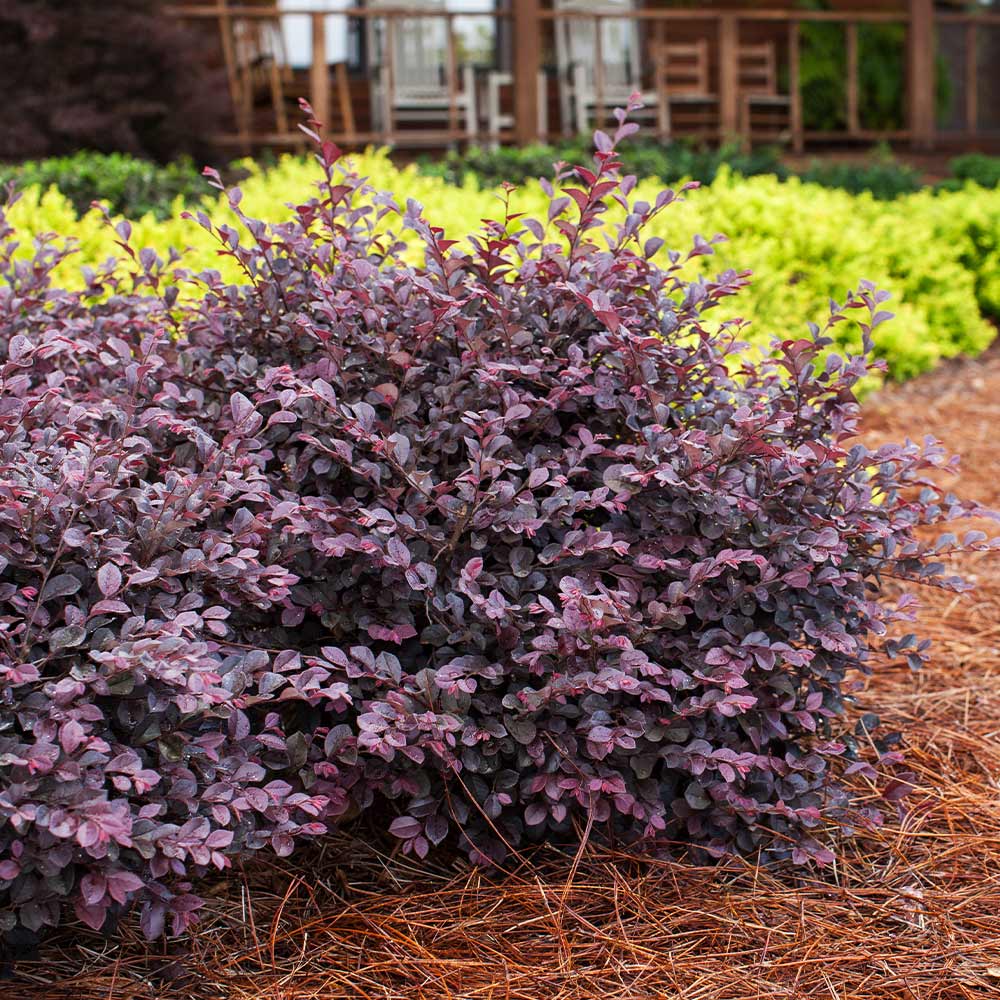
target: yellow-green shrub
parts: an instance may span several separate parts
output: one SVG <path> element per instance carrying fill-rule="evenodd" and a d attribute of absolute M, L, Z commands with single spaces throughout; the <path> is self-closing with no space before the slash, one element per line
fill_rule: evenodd
<path fill-rule="evenodd" d="M 715 311 L 720 321 L 738 314 L 751 321 L 751 340 L 798 335 L 807 319 L 823 320 L 831 297 L 839 302 L 861 277 L 891 291 L 896 321 L 882 326 L 877 346 L 895 378 L 907 378 L 931 367 L 939 358 L 982 350 L 994 335 L 990 319 L 1000 316 L 1000 193 L 969 185 L 960 190 L 938 193 L 926 190 L 888 202 L 806 183 L 765 176 L 742 178 L 722 169 L 712 184 L 690 193 L 686 202 L 658 218 L 651 228 L 671 246 L 688 244 L 694 234 L 726 233 L 730 241 L 717 246 L 715 255 L 691 264 L 707 273 L 731 269 L 754 272 L 750 293 Z M 422 203 L 430 217 L 450 220 L 453 235 L 473 232 L 483 218 L 496 216 L 500 208 L 495 191 L 479 189 L 471 179 L 460 187 L 391 163 L 385 152 L 369 152 L 355 159 L 376 188 L 393 191 L 401 205 L 410 197 Z M 70 203 L 55 190 L 28 189 L 10 217 L 25 238 L 47 231 L 71 234 L 80 243 L 76 263 L 100 263 L 116 251 L 114 234 L 96 210 L 78 219 Z M 255 217 L 277 219 L 288 212 L 287 203 L 305 198 L 318 174 L 314 162 L 287 155 L 266 171 L 249 164 L 250 176 L 241 184 L 246 210 Z M 188 249 L 188 267 L 218 269 L 227 280 L 241 280 L 231 258 L 219 258 L 213 238 L 193 221 L 184 218 L 179 200 L 172 217 L 159 222 L 150 215 L 134 222 L 134 244 Z M 537 183 L 529 183 L 513 195 L 515 206 L 530 213 L 541 213 L 547 200 Z M 840 347 L 860 345 L 856 330 L 844 324 L 836 328 Z M 640 182 L 638 192 L 653 199 L 660 186 L 653 179 Z M 62 273 L 58 279 L 71 286 L 75 275 Z M 213 208 L 216 219 L 225 205 Z"/>

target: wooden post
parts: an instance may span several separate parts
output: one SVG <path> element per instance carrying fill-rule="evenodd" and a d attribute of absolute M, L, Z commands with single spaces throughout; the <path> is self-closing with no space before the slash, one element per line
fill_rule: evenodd
<path fill-rule="evenodd" d="M 459 128 L 458 107 L 458 92 L 457 65 L 458 61 L 457 42 L 454 25 L 454 18 L 453 14 L 448 14 L 445 19 L 447 34 L 447 82 L 449 97 L 449 144 L 453 142 L 457 136 Z"/>
<path fill-rule="evenodd" d="M 909 111 L 911 142 L 914 149 L 928 149 L 933 146 L 935 129 L 935 41 L 933 17 L 933 0 L 909 0 L 908 46 L 909 50 Z"/>
<path fill-rule="evenodd" d="M 539 16 L 539 0 L 513 0 L 513 48 L 514 54 L 513 77 L 514 103 L 514 140 L 522 146 L 535 142 L 538 135 L 538 81 L 541 59 L 541 20 Z"/>
<path fill-rule="evenodd" d="M 846 38 L 847 66 L 846 97 L 847 107 L 846 111 L 848 136 L 856 136 L 860 129 L 859 108 L 858 47 L 858 27 L 856 22 L 848 22 L 845 26 Z"/>
<path fill-rule="evenodd" d="M 978 104 L 978 46 L 977 25 L 971 20 L 966 24 L 965 51 L 965 107 L 966 131 L 971 137 L 978 132 L 979 109 Z"/>
<path fill-rule="evenodd" d="M 391 145 L 394 137 L 395 115 L 394 117 L 395 69 L 396 35 L 397 19 L 392 13 L 388 14 L 385 22 L 386 40 L 385 50 L 383 57 L 385 65 L 381 89 L 381 103 L 382 127 L 380 138 L 382 142 Z"/>
<path fill-rule="evenodd" d="M 799 22 L 792 20 L 789 25 L 789 89 L 790 111 L 790 127 L 793 152 L 800 155 L 803 151 L 803 137 L 802 106 L 800 82 L 800 45 Z"/>
<path fill-rule="evenodd" d="M 606 126 L 605 117 L 606 113 L 605 98 L 605 71 L 603 41 L 603 29 L 605 22 L 599 17 L 594 17 L 594 69 L 595 91 L 595 128 L 602 129 Z"/>
<path fill-rule="evenodd" d="M 335 75 L 340 105 L 340 110 L 345 140 L 348 144 L 355 140 L 356 126 L 351 98 L 347 66 L 346 62 L 338 62 L 335 68 Z"/>
<path fill-rule="evenodd" d="M 218 19 L 223 57 L 234 115 L 238 132 L 243 142 L 245 152 L 248 156 L 251 150 L 249 135 L 250 124 L 247 120 L 243 90 L 240 85 L 234 42 L 234 25 L 225 0 L 220 3 Z"/>
<path fill-rule="evenodd" d="M 719 18 L 719 91 L 720 137 L 723 142 L 733 139 L 739 132 L 740 113 L 739 104 L 739 56 L 738 23 L 736 15 L 726 12 Z"/>
<path fill-rule="evenodd" d="M 312 57 L 310 69 L 310 99 L 315 119 L 321 123 L 320 134 L 325 134 L 330 126 L 330 81 L 326 55 L 326 32 L 325 15 L 321 13 L 311 13 Z"/>

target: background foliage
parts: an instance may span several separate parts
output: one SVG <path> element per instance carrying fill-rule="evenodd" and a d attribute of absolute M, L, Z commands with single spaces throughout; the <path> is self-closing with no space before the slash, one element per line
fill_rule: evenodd
<path fill-rule="evenodd" d="M 746 153 L 734 145 L 710 147 L 678 142 L 665 145 L 654 140 L 639 139 L 622 152 L 623 169 L 641 178 L 655 178 L 668 185 L 691 179 L 704 183 L 712 182 L 722 168 L 744 176 L 771 174 L 784 178 L 790 172 L 782 165 L 779 148 L 763 146 Z M 585 136 L 551 145 L 501 146 L 494 149 L 475 147 L 461 151 L 452 150 L 442 156 L 424 157 L 418 161 L 421 173 L 442 178 L 451 183 L 460 183 L 472 176 L 482 187 L 493 187 L 505 183 L 517 183 L 550 175 L 554 162 L 581 163 L 588 159 L 591 150 Z"/>
<path fill-rule="evenodd" d="M 111 212 L 135 218 L 151 214 L 158 219 L 168 218 L 177 207 L 178 200 L 183 205 L 195 204 L 212 191 L 191 158 L 176 159 L 164 164 L 122 153 L 101 153 L 79 151 L 64 156 L 25 161 L 15 164 L 0 164 L 0 186 L 12 185 L 21 190 L 37 187 L 43 190 L 53 187 L 68 199 L 77 213 L 82 215 L 89 211 L 93 202 L 99 199 Z"/>
<path fill-rule="evenodd" d="M 748 154 L 734 147 L 710 148 L 679 142 L 668 146 L 639 139 L 622 153 L 625 169 L 639 177 L 673 185 L 690 179 L 709 184 L 723 171 L 746 177 L 766 174 L 785 180 L 796 176 L 809 183 L 888 200 L 922 189 L 926 185 L 918 171 L 895 158 L 887 146 L 877 146 L 862 160 L 817 159 L 794 172 L 782 162 L 777 147 L 759 147 Z M 85 213 L 94 199 L 105 203 L 113 213 L 135 218 L 151 212 L 162 219 L 177 211 L 177 198 L 188 206 L 196 204 L 209 192 L 204 178 L 190 157 L 161 164 L 126 154 L 80 151 L 64 156 L 0 165 L 0 184 L 15 184 L 19 189 L 54 186 L 71 200 L 78 213 Z M 417 160 L 420 173 L 462 186 L 467 179 L 486 189 L 505 183 L 524 183 L 550 174 L 555 161 L 582 162 L 590 154 L 583 140 L 550 145 L 488 149 L 476 147 Z M 934 185 L 937 190 L 960 190 L 970 180 L 988 189 L 1000 185 L 1000 157 L 969 153 L 951 160 L 949 178 Z M 246 163 L 235 163 L 227 170 L 228 177 L 242 179 L 247 169 Z M 261 156 L 253 170 L 269 169 L 275 162 L 274 155 Z"/>

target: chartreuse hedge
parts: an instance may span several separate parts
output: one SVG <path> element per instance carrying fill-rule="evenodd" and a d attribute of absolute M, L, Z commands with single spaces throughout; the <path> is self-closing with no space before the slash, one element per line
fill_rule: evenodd
<path fill-rule="evenodd" d="M 1000 191 L 982 189 L 971 183 L 958 190 L 937 192 L 927 189 L 888 202 L 791 179 L 763 176 L 742 178 L 722 169 L 711 184 L 687 193 L 685 202 L 651 224 L 651 233 L 677 246 L 699 235 L 724 234 L 729 240 L 715 246 L 715 254 L 690 264 L 707 275 L 730 269 L 754 273 L 749 293 L 722 302 L 711 315 L 720 321 L 738 315 L 752 321 L 751 338 L 764 344 L 772 335 L 790 336 L 827 313 L 829 300 L 841 301 L 861 276 L 890 291 L 896 320 L 881 327 L 875 350 L 887 361 L 891 377 L 904 380 L 930 368 L 943 357 L 981 352 L 995 335 L 992 321 L 1000 315 Z M 497 211 L 497 192 L 480 188 L 472 178 L 459 186 L 392 163 L 384 151 L 356 156 L 357 167 L 377 188 L 392 192 L 401 204 L 411 198 L 423 204 L 429 216 L 445 222 L 450 236 L 464 237 Z M 54 189 L 27 188 L 10 215 L 29 252 L 31 239 L 48 230 L 78 240 L 79 253 L 62 267 L 63 282 L 81 281 L 72 271 L 83 263 L 95 265 L 114 253 L 116 235 L 97 209 L 78 217 L 71 203 Z M 179 196 L 170 217 L 161 221 L 150 214 L 135 221 L 135 245 L 190 247 L 189 266 L 217 267 L 226 279 L 240 278 L 233 260 L 219 257 L 217 243 L 186 212 Z M 262 217 L 280 218 L 318 175 L 315 163 L 288 155 L 266 170 L 247 163 L 249 175 L 241 185 L 248 210 Z M 535 214 L 545 207 L 546 198 L 537 182 L 528 182 L 512 196 L 517 210 Z M 858 347 L 858 332 L 854 324 L 843 324 L 835 330 L 839 347 Z M 636 188 L 640 197 L 655 198 L 657 181 L 643 179 Z M 224 208 L 206 198 L 206 207 L 216 219 Z"/>

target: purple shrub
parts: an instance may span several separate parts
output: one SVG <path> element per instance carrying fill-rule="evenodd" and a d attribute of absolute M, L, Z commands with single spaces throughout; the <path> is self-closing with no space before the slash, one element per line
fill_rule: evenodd
<path fill-rule="evenodd" d="M 8 228 L 0 261 L 0 449 L 0 927 L 34 930 L 58 923 L 65 902 L 91 927 L 107 927 L 134 902 L 147 934 L 184 931 L 202 903 L 192 891 L 197 878 L 255 850 L 283 855 L 361 812 L 420 857 L 449 837 L 480 862 L 578 829 L 640 846 L 683 840 L 715 856 L 735 852 L 804 863 L 830 857 L 816 829 L 878 816 L 851 809 L 836 779 L 854 753 L 840 731 L 846 678 L 884 650 L 920 663 L 924 644 L 884 636 L 911 608 L 878 595 L 886 576 L 954 586 L 915 529 L 972 511 L 922 478 L 944 459 L 935 444 L 867 448 L 853 440 L 859 411 L 852 389 L 870 366 L 866 357 L 817 361 L 824 336 L 783 341 L 759 361 L 741 350 L 738 323 L 712 327 L 707 310 L 746 283 L 741 273 L 686 281 L 682 256 L 641 238 L 644 224 L 677 197 L 667 190 L 651 206 L 629 201 L 634 179 L 618 177 L 615 144 L 633 129 L 624 124 L 613 140 L 598 133 L 595 165 L 553 199 L 548 220 L 521 219 L 510 207 L 463 251 L 409 204 L 402 210 L 337 164 L 337 150 L 323 146 L 321 191 L 278 226 L 247 219 L 230 195 L 244 232 L 200 218 L 247 272 L 242 288 L 130 248 L 127 223 L 118 228 L 132 274 L 90 273 L 83 293 L 54 289 L 50 272 L 65 251 L 43 244 L 31 261 L 15 260 Z M 427 249 L 426 267 L 406 267 L 379 223 L 397 213 Z M 864 284 L 843 308 L 861 312 L 867 342 L 884 297 Z M 194 305 L 178 300 L 169 273 L 201 286 Z M 613 201 L 625 212 L 606 245 L 600 228 Z M 700 239 L 688 257 L 712 252 Z"/>
<path fill-rule="evenodd" d="M 5 96 L 0 105 L 0 160 L 13 161 L 75 153 L 82 149 L 124 152 L 165 161 L 184 153 L 201 153 L 211 148 L 210 137 L 224 127 L 231 109 L 217 41 L 167 13 L 165 0 L 102 0 L 98 4 L 65 0 L 5 0 L 0 6 L 0 90 Z"/>

